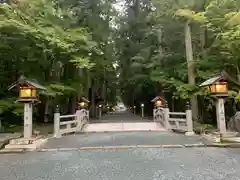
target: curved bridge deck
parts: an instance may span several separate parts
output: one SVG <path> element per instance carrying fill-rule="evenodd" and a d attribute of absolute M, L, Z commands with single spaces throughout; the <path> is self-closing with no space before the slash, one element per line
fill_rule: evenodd
<path fill-rule="evenodd" d="M 165 131 L 165 129 L 158 123 L 152 121 L 154 120 L 151 120 L 137 116 L 127 111 L 122 111 L 124 112 L 118 112 L 110 114 L 108 114 L 102 117 L 101 120 L 96 120 L 90 121 L 90 123 L 86 125 L 85 129 L 84 127 L 84 132 L 115 132 L 142 131 Z"/>

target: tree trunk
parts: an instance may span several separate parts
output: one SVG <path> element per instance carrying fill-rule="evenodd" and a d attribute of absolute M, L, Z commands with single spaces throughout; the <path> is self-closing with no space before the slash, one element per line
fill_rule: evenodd
<path fill-rule="evenodd" d="M 46 98 L 44 112 L 44 122 L 47 123 L 48 123 L 49 119 L 48 121 L 49 107 L 49 100 L 50 99 Z"/>
<path fill-rule="evenodd" d="M 72 114 L 76 112 L 77 108 L 77 95 L 75 94 L 73 94 L 70 99 L 71 99 L 71 112 Z"/>
<path fill-rule="evenodd" d="M 194 71 L 193 56 L 192 43 L 191 34 L 191 30 L 190 23 L 188 20 L 185 24 L 185 40 L 186 52 L 186 56 L 188 67 L 188 83 L 192 85 L 195 85 L 195 76 Z M 193 117 L 194 120 L 198 120 L 198 108 L 197 97 L 195 96 L 194 95 L 191 99 L 191 106 Z"/>
<path fill-rule="evenodd" d="M 106 71 L 104 67 L 103 81 L 101 88 L 101 97 L 104 101 L 106 104 Z"/>
<path fill-rule="evenodd" d="M 2 120 L 0 118 L 0 132 L 2 132 L 3 131 Z"/>
<path fill-rule="evenodd" d="M 162 60 L 165 60 L 161 57 L 163 57 L 163 31 L 162 26 L 158 31 L 158 41 L 160 45 L 159 48 L 159 54 L 160 62 L 163 69 L 164 67 L 164 61 Z"/>
<path fill-rule="evenodd" d="M 96 109 L 95 100 L 95 96 L 96 92 L 95 94 L 96 88 L 96 86 L 93 79 L 91 81 L 91 100 L 90 113 L 92 117 L 96 117 Z"/>

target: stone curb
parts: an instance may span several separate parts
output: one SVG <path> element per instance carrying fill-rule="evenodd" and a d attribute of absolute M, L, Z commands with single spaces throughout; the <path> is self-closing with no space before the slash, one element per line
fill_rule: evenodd
<path fill-rule="evenodd" d="M 10 150 L 6 150 L 4 149 L 0 151 L 0 154 L 20 154 L 28 152 L 32 152 L 33 151 L 22 149 Z"/>
<path fill-rule="evenodd" d="M 91 150 L 120 150 L 129 149 L 148 148 L 156 148 L 160 149 L 169 148 L 205 148 L 209 147 L 220 148 L 240 148 L 240 144 L 220 144 L 216 143 L 214 144 L 193 144 L 175 145 L 138 145 L 120 146 L 91 146 L 87 147 L 71 148 L 57 148 L 41 149 L 31 150 L 26 149 L 8 150 L 4 150 L 0 151 L 0 154 L 8 154 L 12 153 L 13 154 L 17 153 L 36 152 L 49 152 L 68 151 L 72 151 Z"/>
<path fill-rule="evenodd" d="M 202 147 L 206 147 L 206 145 L 202 144 L 187 144 L 185 145 L 138 145 L 120 146 L 91 146 L 87 147 L 73 148 L 61 148 L 43 149 L 36 150 L 39 152 L 58 151 L 66 151 L 89 150 L 101 150 L 118 149 L 129 149 L 146 148 L 189 148 Z"/>

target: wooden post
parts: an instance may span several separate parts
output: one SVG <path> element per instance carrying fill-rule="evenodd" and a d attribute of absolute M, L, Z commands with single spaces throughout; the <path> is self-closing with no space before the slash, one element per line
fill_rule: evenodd
<path fill-rule="evenodd" d="M 60 130 L 60 112 L 59 107 L 57 104 L 56 109 L 54 115 L 54 137 L 59 138 L 61 137 Z"/>
<path fill-rule="evenodd" d="M 186 131 L 185 135 L 190 135 L 188 136 L 193 135 L 194 135 L 193 127 L 192 112 L 189 102 L 187 102 L 186 109 L 187 107 L 186 113 L 186 117 L 187 129 L 187 133 Z"/>
<path fill-rule="evenodd" d="M 164 109 L 164 123 L 165 129 L 170 130 L 171 129 L 171 125 L 169 123 L 169 112 L 168 103 L 166 103 Z"/>

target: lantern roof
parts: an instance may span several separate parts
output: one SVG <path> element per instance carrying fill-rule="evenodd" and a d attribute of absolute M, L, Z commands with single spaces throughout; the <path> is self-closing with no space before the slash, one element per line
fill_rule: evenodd
<path fill-rule="evenodd" d="M 200 84 L 200 87 L 207 86 L 211 85 L 221 80 L 228 80 L 228 81 L 233 83 L 234 84 L 238 86 L 240 86 L 240 82 L 238 81 L 227 73 L 226 71 L 222 71 L 220 75 L 215 76 L 207 80 Z"/>
<path fill-rule="evenodd" d="M 225 77 L 221 75 L 217 76 L 216 76 L 209 79 L 200 84 L 200 87 L 207 86 L 211 85 L 223 79 L 225 79 Z"/>
<path fill-rule="evenodd" d="M 157 101 L 158 100 L 163 100 L 161 101 L 166 102 L 166 100 L 160 96 L 156 96 L 155 98 L 150 101 L 153 102 L 153 103 Z"/>
<path fill-rule="evenodd" d="M 17 86 L 26 85 L 31 86 L 37 89 L 44 90 L 46 90 L 46 88 L 39 84 L 35 81 L 32 81 L 28 80 L 23 76 L 22 76 L 18 79 L 20 80 L 18 80 L 12 84 L 11 83 L 10 87 L 7 89 L 10 90 Z"/>
<path fill-rule="evenodd" d="M 83 97 L 80 98 L 80 99 L 85 102 L 88 103 L 90 102 L 87 98 Z"/>

